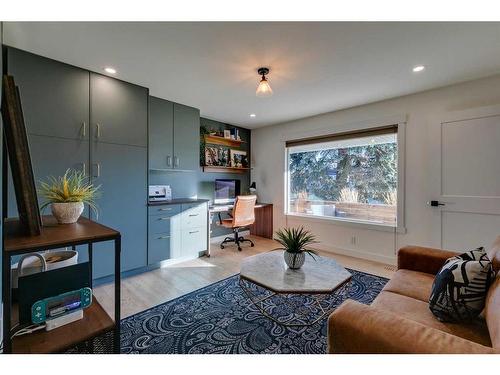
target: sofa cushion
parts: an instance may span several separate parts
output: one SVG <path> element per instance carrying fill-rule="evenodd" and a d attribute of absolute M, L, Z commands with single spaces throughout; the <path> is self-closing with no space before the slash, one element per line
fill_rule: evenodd
<path fill-rule="evenodd" d="M 479 319 L 471 323 L 451 323 L 441 322 L 435 318 L 428 308 L 428 303 L 423 301 L 400 294 L 384 290 L 377 297 L 372 304 L 374 307 L 395 313 L 399 316 L 418 322 L 427 326 L 489 347 L 492 346 L 487 326 L 485 322 Z"/>
<path fill-rule="evenodd" d="M 431 295 L 429 301 L 429 307 L 433 314 L 441 321 L 454 322 L 466 322 L 475 320 L 479 315 L 485 306 L 486 295 L 489 287 L 494 278 L 494 274 L 491 261 L 489 259 L 483 247 L 476 249 L 448 259 L 436 276 L 432 288 Z"/>
<path fill-rule="evenodd" d="M 432 286 L 434 279 L 434 275 L 421 272 L 401 269 L 396 272 L 383 289 L 384 290 L 414 298 L 426 302 L 428 302 L 430 295 Z"/>
<path fill-rule="evenodd" d="M 486 322 L 487 323 L 493 348 L 500 349 L 500 272 L 498 272 L 495 280 L 489 289 L 486 299 L 485 309 L 484 314 Z"/>

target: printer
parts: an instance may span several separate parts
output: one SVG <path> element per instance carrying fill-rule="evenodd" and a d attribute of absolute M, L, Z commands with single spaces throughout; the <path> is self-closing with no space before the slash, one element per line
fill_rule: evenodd
<path fill-rule="evenodd" d="M 149 185 L 148 193 L 148 197 L 149 201 L 153 202 L 158 201 L 164 201 L 171 200 L 172 198 L 172 194 L 171 187 L 168 185 Z"/>

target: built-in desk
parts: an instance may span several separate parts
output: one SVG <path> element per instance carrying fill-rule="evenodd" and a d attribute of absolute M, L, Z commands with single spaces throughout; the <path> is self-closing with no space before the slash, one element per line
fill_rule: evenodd
<path fill-rule="evenodd" d="M 273 232 L 273 205 L 269 203 L 262 203 L 258 202 L 255 206 L 255 222 L 253 225 L 249 226 L 250 232 L 253 235 L 259 236 L 267 238 L 272 238 Z M 227 212 L 233 209 L 234 205 L 232 203 L 227 205 L 213 205 L 209 207 L 210 219 L 212 223 L 213 215 L 217 213 Z"/>

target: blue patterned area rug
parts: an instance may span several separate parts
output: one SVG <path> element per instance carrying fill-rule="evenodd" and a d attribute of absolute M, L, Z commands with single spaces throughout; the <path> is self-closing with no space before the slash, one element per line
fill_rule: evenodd
<path fill-rule="evenodd" d="M 239 274 L 228 278 L 145 311 L 122 320 L 121 325 L 121 353 L 138 353 L 199 354 L 208 353 L 241 354 L 258 353 L 281 354 L 305 354 L 309 353 L 318 354 L 326 353 L 327 316 L 312 326 L 300 327 L 285 327 L 262 315 L 258 309 L 251 303 L 239 284 Z M 384 278 L 356 271 L 348 270 L 354 275 L 346 297 L 369 305 L 379 293 L 388 280 Z M 307 296 L 303 296 L 304 304 L 308 303 Z M 334 305 L 338 305 L 343 301 L 336 301 Z"/>

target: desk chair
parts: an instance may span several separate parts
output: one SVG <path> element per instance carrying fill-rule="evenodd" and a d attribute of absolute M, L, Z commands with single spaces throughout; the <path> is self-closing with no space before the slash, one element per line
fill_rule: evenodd
<path fill-rule="evenodd" d="M 235 242 L 240 252 L 241 250 L 240 243 L 245 242 L 250 242 L 252 248 L 254 244 L 250 239 L 246 239 L 239 235 L 239 231 L 255 222 L 255 205 L 257 196 L 253 195 L 249 195 L 247 196 L 238 196 L 235 202 L 231 219 L 226 219 L 222 220 L 222 224 L 224 227 L 233 229 L 234 238 L 226 237 L 220 246 L 223 250 L 225 243 Z"/>

